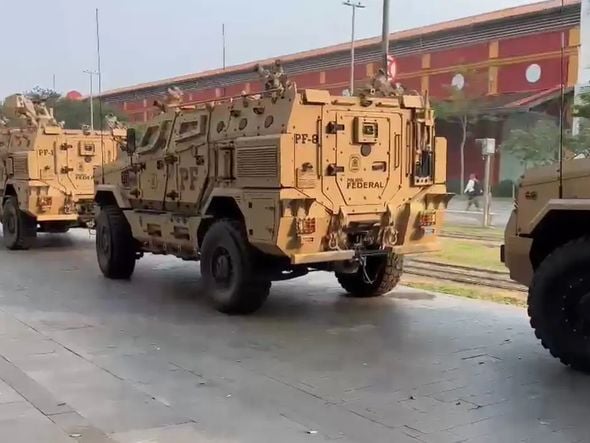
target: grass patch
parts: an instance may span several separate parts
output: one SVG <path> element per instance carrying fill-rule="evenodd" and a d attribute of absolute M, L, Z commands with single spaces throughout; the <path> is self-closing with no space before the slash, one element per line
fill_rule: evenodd
<path fill-rule="evenodd" d="M 503 241 L 504 237 L 504 229 L 496 228 L 492 227 L 472 226 L 450 225 L 446 225 L 442 231 L 443 235 L 445 234 L 456 235 L 462 235 L 478 237 L 483 237 L 487 239 L 491 239 L 496 240 L 499 242 Z"/>
<path fill-rule="evenodd" d="M 401 282 L 403 285 L 417 289 L 464 297 L 466 298 L 489 301 L 502 304 L 526 307 L 526 293 L 514 292 L 466 284 L 450 282 L 441 282 L 436 280 L 416 276 L 404 275 Z"/>
<path fill-rule="evenodd" d="M 507 271 L 504 265 L 500 260 L 500 253 L 498 245 L 494 243 L 484 242 L 477 242 L 466 240 L 450 238 L 441 238 L 442 250 L 438 252 L 428 253 L 417 255 L 416 258 L 435 261 L 443 263 L 500 271 Z"/>

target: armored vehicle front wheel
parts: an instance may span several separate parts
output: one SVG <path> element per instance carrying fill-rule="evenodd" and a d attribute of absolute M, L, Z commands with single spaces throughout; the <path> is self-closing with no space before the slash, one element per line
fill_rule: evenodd
<path fill-rule="evenodd" d="M 387 255 L 378 256 L 366 256 L 366 266 L 360 266 L 357 272 L 351 274 L 347 273 L 335 273 L 340 284 L 352 297 L 363 298 L 373 297 L 385 295 L 396 287 L 400 280 L 403 269 L 403 256 L 391 253 Z"/>
<path fill-rule="evenodd" d="M 5 246 L 9 249 L 14 250 L 24 250 L 29 249 L 32 245 L 36 236 L 37 230 L 36 220 L 31 216 L 20 210 L 16 197 L 11 196 L 7 198 L 3 206 L 2 225 L 3 223 L 3 238 Z"/>
<path fill-rule="evenodd" d="M 101 270 L 105 277 L 112 279 L 128 279 L 133 273 L 135 267 L 136 257 L 136 249 L 130 226 L 121 209 L 113 205 L 102 206 L 97 218 L 96 237 L 96 247 L 98 263 Z"/>
<path fill-rule="evenodd" d="M 542 344 L 552 355 L 563 363 L 581 371 L 590 372 L 590 272 L 590 238 L 583 238 L 568 243 L 555 250 L 545 258 L 536 270 L 529 290 L 528 309 L 531 325 Z"/>
<path fill-rule="evenodd" d="M 268 296 L 271 284 L 269 280 L 256 273 L 252 248 L 248 243 L 244 230 L 240 223 L 230 220 L 221 220 L 213 224 L 206 232 L 201 249 L 201 273 L 205 288 L 216 307 L 219 311 L 230 314 L 247 314 L 255 311 L 262 306 Z"/>

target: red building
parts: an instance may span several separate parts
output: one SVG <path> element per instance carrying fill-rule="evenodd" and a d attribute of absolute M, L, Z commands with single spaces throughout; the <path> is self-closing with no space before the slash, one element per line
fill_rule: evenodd
<path fill-rule="evenodd" d="M 561 84 L 570 89 L 576 82 L 578 67 L 580 0 L 552 0 L 479 15 L 391 34 L 390 50 L 397 60 L 397 80 L 407 88 L 429 93 L 434 98 L 444 99 L 448 94 L 450 85 L 470 89 L 464 93 L 482 97 L 490 107 L 504 115 L 517 111 L 527 111 L 543 105 L 560 94 Z M 127 113 L 132 122 L 145 122 L 155 111 L 151 105 L 153 100 L 163 95 L 168 87 L 174 85 L 181 88 L 188 103 L 212 100 L 260 90 L 261 85 L 254 69 L 256 63 L 269 64 L 274 60 L 263 60 L 220 70 L 214 70 L 108 91 L 102 95 L 105 102 L 119 107 Z M 299 88 L 323 88 L 340 95 L 348 86 L 350 57 L 349 43 L 279 57 L 291 79 L 295 81 Z M 358 41 L 356 55 L 356 77 L 359 82 L 365 82 L 380 66 L 380 39 L 372 38 Z M 479 172 L 482 166 L 481 157 L 473 142 L 474 137 L 490 136 L 501 140 L 506 128 L 504 124 L 478 124 L 468 140 L 466 151 L 467 170 Z M 458 132 L 447 125 L 439 128 L 449 140 L 449 181 L 458 180 L 459 174 Z M 495 180 L 511 179 L 518 174 L 508 159 L 497 155 L 495 166 Z M 465 79 L 465 71 L 475 75 L 482 81 L 472 82 Z"/>

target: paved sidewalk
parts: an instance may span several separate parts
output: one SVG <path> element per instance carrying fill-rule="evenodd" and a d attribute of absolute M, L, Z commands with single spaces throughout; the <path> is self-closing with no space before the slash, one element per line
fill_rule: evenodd
<path fill-rule="evenodd" d="M 197 265 L 165 257 L 142 258 L 132 282 L 110 282 L 99 276 L 92 242 L 83 231 L 64 236 L 43 237 L 37 250 L 19 253 L 0 250 L 0 442 L 19 443 L 73 442 L 96 443 L 295 442 L 472 443 L 500 442 L 563 443 L 588 441 L 590 378 L 564 368 L 544 351 L 532 334 L 523 309 L 431 294 L 400 288 L 389 297 L 371 300 L 356 300 L 345 297 L 332 276 L 324 273 L 274 285 L 268 302 L 258 314 L 248 317 L 230 317 L 214 312 L 202 295 Z"/>

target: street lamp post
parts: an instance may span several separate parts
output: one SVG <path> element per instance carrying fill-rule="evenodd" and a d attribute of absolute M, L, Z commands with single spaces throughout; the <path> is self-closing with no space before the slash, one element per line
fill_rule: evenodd
<path fill-rule="evenodd" d="M 93 75 L 98 75 L 98 72 L 89 70 L 84 70 L 83 72 L 89 75 L 90 93 L 89 92 L 90 110 L 90 125 L 91 131 L 94 131 L 94 116 L 93 95 Z"/>
<path fill-rule="evenodd" d="M 350 95 L 354 95 L 354 84 L 355 62 L 355 32 L 356 10 L 357 8 L 362 9 L 366 7 L 359 1 L 356 3 L 350 0 L 343 1 L 343 5 L 348 6 L 352 8 L 351 46 L 351 57 L 350 80 Z"/>

